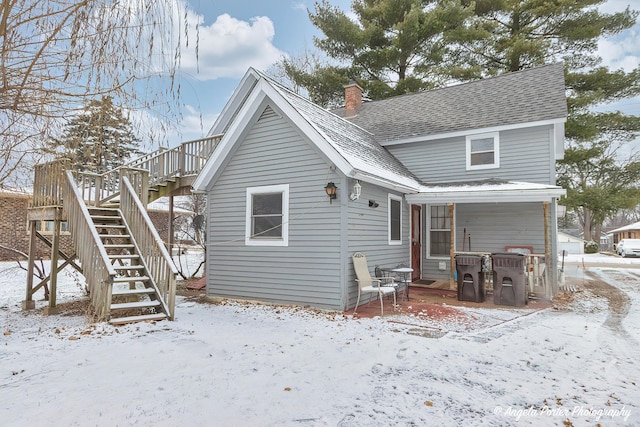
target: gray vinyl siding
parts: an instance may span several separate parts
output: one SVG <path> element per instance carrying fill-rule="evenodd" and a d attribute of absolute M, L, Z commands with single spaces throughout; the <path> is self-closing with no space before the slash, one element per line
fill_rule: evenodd
<path fill-rule="evenodd" d="M 505 246 L 532 246 L 535 254 L 545 254 L 544 227 L 544 212 L 542 203 L 516 203 L 500 204 L 489 203 L 485 204 L 455 204 L 455 229 L 456 251 L 462 251 L 466 228 L 467 238 L 465 245 L 465 251 L 493 253 L 505 251 Z M 450 258 L 426 258 L 423 263 L 423 277 L 430 279 L 448 279 L 450 274 Z M 424 254 L 428 252 L 428 222 L 428 215 L 425 219 Z M 446 264 L 446 271 L 440 271 L 437 264 L 443 260 Z M 472 243 L 469 248 L 469 235 Z M 427 216 L 428 209 L 424 209 Z"/>
<path fill-rule="evenodd" d="M 388 150 L 410 169 L 413 173 L 427 183 L 467 181 L 491 178 L 546 184 L 555 184 L 555 167 L 553 163 L 554 151 L 552 140 L 553 127 L 551 125 L 504 131 L 499 132 L 500 168 L 466 171 L 466 136 L 423 142 L 386 146 Z"/>
<path fill-rule="evenodd" d="M 323 188 L 329 180 L 339 182 L 340 177 L 329 169 L 328 165 L 313 146 L 301 137 L 291 122 L 268 107 L 254 126 L 248 132 L 208 194 L 207 294 L 213 296 L 312 306 L 330 309 L 343 309 L 340 239 L 341 202 L 336 201 L 330 204 Z M 246 188 L 278 184 L 289 184 L 289 245 L 285 247 L 257 246 L 245 246 Z"/>
<path fill-rule="evenodd" d="M 388 195 L 392 194 L 402 198 L 402 194 L 367 183 L 362 183 L 362 193 L 360 199 L 356 201 L 349 201 L 348 226 L 349 231 L 348 244 L 348 295 L 349 307 L 354 307 L 357 296 L 357 286 L 351 256 L 356 252 L 361 252 L 366 256 L 371 276 L 375 275 L 375 266 L 386 267 L 394 267 L 401 263 L 405 263 L 410 267 L 410 231 L 409 222 L 410 208 L 403 198 L 401 202 L 402 212 L 402 222 L 401 229 L 402 243 L 398 245 L 389 245 L 388 240 Z M 380 205 L 376 208 L 369 207 L 369 200 L 375 201 Z M 365 294 L 363 302 L 374 297 Z M 350 180 L 349 186 L 353 186 L 354 181 Z"/>

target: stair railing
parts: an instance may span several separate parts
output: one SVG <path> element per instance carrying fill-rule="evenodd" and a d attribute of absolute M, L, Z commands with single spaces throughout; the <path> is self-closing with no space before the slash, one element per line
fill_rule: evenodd
<path fill-rule="evenodd" d="M 151 277 L 155 283 L 169 311 L 169 319 L 174 320 L 177 270 L 172 259 L 151 220 L 142 202 L 137 196 L 135 189 L 127 177 L 123 174 L 120 184 L 120 209 L 134 239 Z"/>
<path fill-rule="evenodd" d="M 108 256 L 89 213 L 79 189 L 76 185 L 72 171 L 66 171 L 66 178 L 62 186 L 64 201 L 63 206 L 67 216 L 68 224 L 76 250 L 76 254 L 82 265 L 83 270 L 95 315 L 99 321 L 109 319 L 113 283 L 116 273 L 109 260 Z"/>
<path fill-rule="evenodd" d="M 119 186 L 120 168 L 100 174 L 92 172 L 74 172 L 77 186 L 83 201 L 84 200 L 88 206 L 100 206 L 116 198 L 119 193 Z"/>

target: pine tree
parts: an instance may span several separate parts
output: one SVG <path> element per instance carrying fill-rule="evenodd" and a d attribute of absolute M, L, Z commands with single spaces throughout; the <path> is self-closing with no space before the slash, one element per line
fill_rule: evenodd
<path fill-rule="evenodd" d="M 135 135 L 129 118 L 125 116 L 122 108 L 114 105 L 111 97 L 107 96 L 90 102 L 81 113 L 67 121 L 63 134 L 60 138 L 53 141 L 52 147 L 57 156 L 71 159 L 73 169 L 101 173 L 117 168 L 125 163 L 134 156 L 141 154 L 138 148 L 139 138 Z"/>
<path fill-rule="evenodd" d="M 326 65 L 313 57 L 283 60 L 281 66 L 295 85 L 305 88 L 313 101 L 325 106 L 339 104 L 343 96 L 343 84 L 354 78 L 366 91 L 369 98 L 376 99 L 427 89 L 443 84 L 440 66 L 449 49 L 446 37 L 447 32 L 462 24 L 470 11 L 455 1 L 417 0 L 354 0 L 352 8 L 359 22 L 352 21 L 343 11 L 324 0 L 315 4 L 315 12 L 309 14 L 312 23 L 323 32 L 324 38 L 314 38 L 315 45 L 334 62 Z"/>
<path fill-rule="evenodd" d="M 597 54 L 598 41 L 602 38 L 618 34 L 635 24 L 638 12 L 627 9 L 619 13 L 607 14 L 596 9 L 604 0 L 481 0 L 469 5 L 475 5 L 475 17 L 449 35 L 458 47 L 451 53 L 455 63 L 449 70 L 451 77 L 468 80 L 515 71 L 559 61 L 564 61 L 568 100 L 568 119 L 565 130 L 568 147 L 564 160 L 559 162 L 559 182 L 567 188 L 568 195 L 564 202 L 579 217 L 586 238 L 598 241 L 602 224 L 606 217 L 631 204 L 640 202 L 635 189 L 638 185 L 637 179 L 622 179 L 629 170 L 635 170 L 635 158 L 618 159 L 621 146 L 634 139 L 640 130 L 640 118 L 615 111 L 601 111 L 604 105 L 640 94 L 640 67 L 628 73 L 621 70 L 609 70 Z"/>

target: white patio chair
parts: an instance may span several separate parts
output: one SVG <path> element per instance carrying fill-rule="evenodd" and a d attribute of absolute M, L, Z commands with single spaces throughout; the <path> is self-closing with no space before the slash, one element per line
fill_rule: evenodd
<path fill-rule="evenodd" d="M 358 287 L 358 295 L 356 305 L 354 309 L 354 313 L 355 315 L 362 293 L 376 293 L 380 301 L 381 309 L 381 316 L 383 316 L 383 296 L 389 294 L 393 295 L 394 307 L 396 306 L 396 291 L 394 286 L 381 286 L 383 278 L 371 277 L 366 258 L 362 253 L 356 252 L 352 257 L 354 268 L 356 275 L 356 280 Z"/>

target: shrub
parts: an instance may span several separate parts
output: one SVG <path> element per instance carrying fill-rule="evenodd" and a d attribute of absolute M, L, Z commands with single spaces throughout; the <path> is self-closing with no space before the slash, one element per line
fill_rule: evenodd
<path fill-rule="evenodd" d="M 599 245 L 595 242 L 594 241 L 590 241 L 585 243 L 585 253 L 598 253 L 599 249 Z"/>

